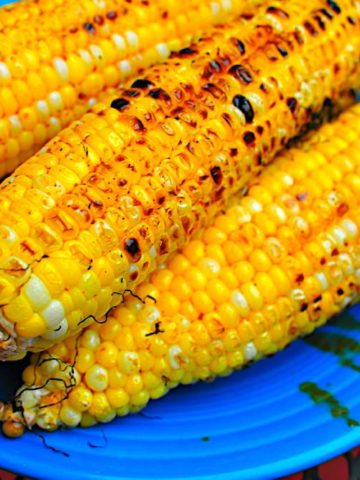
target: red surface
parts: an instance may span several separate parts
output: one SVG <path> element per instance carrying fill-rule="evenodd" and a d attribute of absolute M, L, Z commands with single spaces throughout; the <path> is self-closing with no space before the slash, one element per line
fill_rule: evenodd
<path fill-rule="evenodd" d="M 348 453 L 311 469 L 288 477 L 285 477 L 281 480 L 354 480 L 360 478 L 360 446 Z"/>

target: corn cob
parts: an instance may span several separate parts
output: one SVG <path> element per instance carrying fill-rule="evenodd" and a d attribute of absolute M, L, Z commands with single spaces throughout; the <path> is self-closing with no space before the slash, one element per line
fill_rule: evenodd
<path fill-rule="evenodd" d="M 245 7 L 250 10 L 260 0 L 224 0 L 219 2 L 186 0 L 182 2 L 163 0 L 151 1 L 135 0 L 130 4 L 124 0 L 107 0 L 103 2 L 92 0 L 68 0 L 55 3 L 51 1 L 38 2 L 25 1 L 0 10 L 0 178 L 15 169 L 18 164 L 32 154 L 70 122 L 82 116 L 102 90 L 115 85 L 149 65 L 166 59 L 172 50 L 176 50 L 188 44 L 195 35 L 212 25 L 228 19 L 230 15 L 241 13 Z"/>
<path fill-rule="evenodd" d="M 100 102 L 79 121 L 63 131 L 40 152 L 18 168 L 1 186 L 0 207 L 1 242 L 0 248 L 1 359 L 18 358 L 27 350 L 39 351 L 77 332 L 121 302 L 121 295 L 127 288 L 132 290 L 172 253 L 211 220 L 220 208 L 272 159 L 273 155 L 306 125 L 313 126 L 311 119 L 340 98 L 343 90 L 358 84 L 360 38 L 358 34 L 359 12 L 350 2 L 344 0 L 324 9 L 325 1 L 309 1 L 301 13 L 298 1 L 289 2 L 277 17 L 276 27 L 267 7 L 260 9 L 258 27 L 247 30 L 249 20 L 243 18 L 229 25 L 215 28 L 210 39 L 205 39 L 172 57 L 166 64 L 149 70 L 146 79 L 138 79 L 128 88 L 120 90 L 105 103 Z M 243 43 L 241 34 L 244 30 L 251 32 Z M 316 17 L 321 18 L 321 29 L 312 19 Z"/>
<path fill-rule="evenodd" d="M 3 409 L 4 431 L 11 435 L 21 433 L 25 418 L 29 426 L 36 424 L 45 429 L 54 429 L 60 426 L 92 425 L 97 422 L 108 422 L 116 416 L 139 411 L 149 400 L 161 397 L 173 387 L 226 375 L 252 361 L 282 349 L 295 338 L 308 333 L 360 297 L 360 104 L 327 126 L 300 148 L 286 151 L 251 184 L 247 195 L 241 199 L 237 196 L 231 207 L 218 216 L 203 233 L 191 241 L 164 266 L 153 273 L 150 280 L 140 285 L 134 295 L 126 295 L 124 304 L 114 308 L 106 322 L 89 326 L 75 338 L 70 338 L 40 354 L 34 354 L 23 372 L 23 384 L 15 397 L 24 410 L 25 417 L 12 413 L 10 408 Z"/>

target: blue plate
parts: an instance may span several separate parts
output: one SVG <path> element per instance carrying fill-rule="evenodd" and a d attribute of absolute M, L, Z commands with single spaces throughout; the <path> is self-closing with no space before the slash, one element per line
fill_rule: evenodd
<path fill-rule="evenodd" d="M 147 480 L 184 479 L 209 480 L 272 479 L 304 469 L 327 460 L 360 444 L 360 426 L 348 426 L 360 420 L 360 306 L 353 308 L 304 340 L 299 340 L 274 357 L 263 360 L 244 370 L 210 384 L 202 383 L 176 389 L 160 400 L 152 402 L 142 413 L 89 429 L 78 429 L 44 434 L 43 439 L 31 432 L 16 440 L 0 439 L 0 465 L 4 468 L 41 479 L 56 480 L 67 478 L 87 479 Z M 8 376 L 14 381 L 17 367 L 14 363 Z M 3 383 L 9 391 L 11 381 L 8 377 Z M 330 393 L 320 398 L 322 389 Z M 301 391 L 310 386 L 310 392 Z"/>

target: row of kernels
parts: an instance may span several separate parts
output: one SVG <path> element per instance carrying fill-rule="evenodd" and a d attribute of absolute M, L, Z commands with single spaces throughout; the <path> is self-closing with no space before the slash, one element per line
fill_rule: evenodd
<path fill-rule="evenodd" d="M 193 369 L 193 377 L 188 375 L 185 382 L 192 379 L 211 377 L 212 375 L 227 374 L 234 366 L 238 367 L 244 360 L 251 360 L 262 354 L 273 352 L 277 344 L 283 347 L 298 331 L 309 332 L 320 322 L 324 321 L 327 315 L 333 314 L 340 307 L 331 307 L 332 303 L 338 305 L 338 301 L 325 292 L 321 300 L 308 298 L 320 293 L 312 290 L 311 283 L 314 279 L 308 278 L 305 282 L 311 290 L 306 293 L 307 288 L 291 293 L 290 298 L 300 305 L 284 307 L 289 310 L 293 330 L 289 337 L 283 319 L 287 317 L 281 304 L 289 301 L 285 297 L 274 303 L 271 316 L 274 327 L 269 327 L 269 337 L 263 334 L 259 337 L 251 324 L 245 319 L 237 324 L 238 332 L 231 330 L 237 323 L 227 323 L 224 315 L 217 318 L 227 331 L 221 343 L 217 340 L 210 344 L 211 327 L 216 317 L 210 322 L 204 316 L 204 324 L 198 321 L 191 322 L 190 333 L 195 350 L 190 350 L 195 362 L 202 367 Z M 151 354 L 133 352 L 126 350 L 121 353 L 111 341 L 101 342 L 96 333 L 91 333 L 92 327 L 81 335 L 85 342 L 90 348 L 89 352 L 79 351 L 79 369 L 86 370 L 86 388 L 91 390 L 86 396 L 90 400 L 92 392 L 105 392 L 101 398 L 104 405 L 106 399 L 114 407 L 121 404 L 145 405 L 149 398 L 158 398 L 158 387 L 154 393 L 142 390 L 146 385 L 151 386 L 162 381 L 162 393 L 166 392 L 165 380 L 160 380 L 161 373 L 170 375 L 171 368 L 177 370 L 179 365 L 178 360 L 182 350 L 173 343 L 166 344 L 158 337 L 149 341 Z M 245 343 L 243 352 L 234 357 L 215 356 L 213 360 L 211 355 L 219 355 L 223 350 L 232 351 L 239 345 Z M 99 421 L 109 417 L 103 416 L 102 409 L 98 410 L 98 403 L 94 402 L 88 411 Z M 137 322 L 143 323 L 146 319 L 131 320 L 129 334 L 137 331 Z M 116 328 L 114 321 L 109 331 L 116 331 L 120 339 L 125 330 Z M 309 300 L 315 304 L 305 306 L 309 314 L 302 313 L 302 304 Z M 144 379 L 138 372 L 141 366 L 143 370 L 151 369 Z M 141 303 L 131 302 L 139 313 L 144 308 Z M 123 315 L 119 318 L 129 318 L 130 311 L 122 307 Z M 350 232 L 354 231 L 350 220 L 346 219 L 342 221 L 350 227 Z M 133 348 L 131 344 L 122 343 L 119 348 Z M 349 262 L 343 263 L 341 258 L 341 268 L 348 269 Z M 182 373 L 178 372 L 175 383 L 181 380 Z M 167 351 L 169 355 L 169 363 L 163 358 Z M 160 358 L 154 362 L 151 358 L 154 354 Z M 138 356 L 143 357 L 143 364 L 138 363 Z M 264 315 L 270 314 L 271 310 L 265 308 Z M 106 325 L 95 328 L 102 330 L 106 331 Z M 151 370 L 156 372 L 155 377 L 150 375 Z M 338 286 L 337 292 L 341 297 L 342 293 Z M 149 317 L 154 321 L 159 317 Z M 169 322 L 164 322 L 165 329 Z M 311 319 L 312 324 L 305 323 Z M 206 345 L 209 350 L 203 350 Z M 68 424 L 72 425 L 69 417 Z M 338 282 L 344 279 L 339 277 Z M 263 308 L 257 304 L 258 309 Z M 328 287 L 325 283 L 324 290 Z M 94 354 L 90 353 L 95 348 Z M 338 248 L 344 248 L 343 244 Z M 140 328 L 144 336 L 144 330 Z M 218 338 L 218 332 L 214 338 Z M 64 414 L 63 419 L 68 417 Z"/>

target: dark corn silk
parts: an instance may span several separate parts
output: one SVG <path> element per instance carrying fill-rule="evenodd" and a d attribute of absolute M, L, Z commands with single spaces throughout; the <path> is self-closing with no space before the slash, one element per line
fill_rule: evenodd
<path fill-rule="evenodd" d="M 243 191 L 249 181 L 293 138 L 319 125 L 325 116 L 330 116 L 347 89 L 359 86 L 360 37 L 358 31 L 360 14 L 350 0 L 337 1 L 340 12 L 324 0 L 270 2 L 284 12 L 267 11 L 268 3 L 259 8 L 251 19 L 243 18 L 216 28 L 189 49 L 172 56 L 167 63 L 147 70 L 146 76 L 112 92 L 93 107 L 87 115 L 54 138 L 45 151 L 33 157 L 1 186 L 0 215 L 4 232 L 17 232 L 16 238 L 2 254 L 0 280 L 4 286 L 0 292 L 1 313 L 0 322 L 4 331 L 1 358 L 26 350 L 40 350 L 91 323 L 93 317 L 99 318 L 122 299 L 113 293 L 134 288 L 216 215 L 236 191 Z M 23 291 L 38 292 L 44 287 L 45 293 L 30 306 L 30 318 L 18 318 L 19 303 L 23 309 Z M 244 75 L 233 75 L 238 65 L 252 76 L 252 82 L 244 81 Z M 58 272 L 63 280 L 54 287 L 47 272 Z M 44 297 L 58 316 L 48 319 L 49 313 L 41 302 Z M 320 16 L 325 28 L 320 28 L 313 15 Z M 75 303 L 70 309 L 69 294 Z M 346 21 L 350 15 L 356 24 Z M 129 89 L 139 95 L 128 95 Z M 70 264 L 73 274 L 67 275 Z M 332 15 L 323 13 L 325 7 Z"/>

